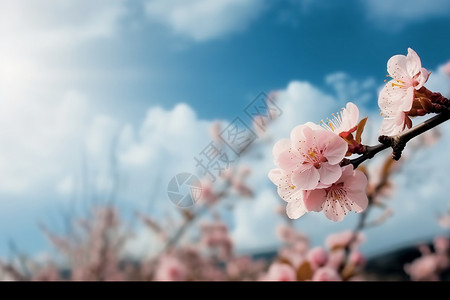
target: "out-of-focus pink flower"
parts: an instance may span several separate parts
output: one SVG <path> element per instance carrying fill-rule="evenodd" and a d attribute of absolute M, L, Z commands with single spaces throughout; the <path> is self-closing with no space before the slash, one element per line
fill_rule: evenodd
<path fill-rule="evenodd" d="M 443 236 L 439 236 L 434 239 L 434 247 L 436 252 L 439 253 L 444 253 L 444 254 L 448 252 L 450 248 L 450 239 L 447 237 Z"/>
<path fill-rule="evenodd" d="M 321 247 L 315 247 L 308 252 L 307 257 L 307 258 L 311 265 L 314 270 L 318 269 L 318 268 L 323 266 L 327 263 L 328 259 L 328 253 Z"/>
<path fill-rule="evenodd" d="M 178 259 L 174 256 L 170 255 L 165 255 L 160 258 L 156 271 L 155 276 L 155 280 L 160 281 L 182 281 L 187 280 L 187 270 L 185 264 Z"/>
<path fill-rule="evenodd" d="M 218 143 L 222 143 L 222 138 L 220 137 L 221 129 L 222 131 L 221 124 L 219 121 L 215 121 L 212 125 L 211 123 L 210 129 L 209 127 L 210 134 L 213 140 Z"/>
<path fill-rule="evenodd" d="M 354 266 L 358 267 L 362 267 L 364 266 L 366 262 L 366 258 L 362 255 L 362 253 L 356 250 L 355 250 L 351 252 L 349 256 L 349 262 L 353 264 Z"/>
<path fill-rule="evenodd" d="M 413 261 L 412 263 L 405 265 L 405 272 L 410 276 L 412 280 L 418 281 L 431 280 L 431 281 L 438 280 L 438 276 L 437 272 L 439 267 L 437 256 L 433 254 L 429 254 L 431 255 L 426 255 L 419 258 Z"/>
<path fill-rule="evenodd" d="M 216 251 L 220 258 L 226 259 L 226 258 L 230 257 L 233 248 L 233 244 L 230 236 L 229 235 L 228 229 L 225 223 L 221 222 L 216 222 L 211 224 L 205 223 L 201 225 L 203 234 L 201 240 L 201 244 L 202 244 L 214 251 Z"/>
<path fill-rule="evenodd" d="M 342 221 L 345 216 L 348 212 L 353 211 L 356 213 L 360 213 L 366 209 L 368 204 L 368 199 L 366 194 L 367 178 L 360 170 L 353 170 L 353 166 L 349 165 L 344 167 L 343 166 L 342 176 L 334 183 L 330 187 L 323 189 L 317 189 L 309 192 L 304 199 L 304 205 L 307 211 L 316 211 L 318 212 L 323 210 L 327 218 L 333 221 Z"/>
<path fill-rule="evenodd" d="M 364 241 L 364 237 L 361 233 L 357 233 L 355 237 L 353 232 L 349 230 L 341 232 L 332 234 L 331 234 L 327 237 L 325 241 L 325 245 L 331 250 L 339 248 L 343 248 L 347 247 L 349 243 L 353 241 L 353 245 L 357 246 L 358 245 Z"/>
<path fill-rule="evenodd" d="M 213 183 L 209 180 L 205 179 L 201 181 L 202 192 L 201 190 L 201 193 L 200 198 L 198 201 L 199 204 L 208 205 L 212 205 L 216 203 L 219 199 L 220 198 L 218 194 L 214 191 Z"/>
<path fill-rule="evenodd" d="M 296 272 L 293 267 L 289 265 L 284 263 L 274 262 L 270 267 L 266 275 L 265 277 L 264 275 L 264 280 L 269 281 L 295 281 L 297 276 L 296 277 Z"/>
<path fill-rule="evenodd" d="M 416 52 L 408 47 L 408 55 L 396 55 L 390 58 L 387 64 L 387 68 L 389 75 L 393 79 L 386 83 L 379 96 L 378 102 L 382 115 L 384 119 L 380 130 L 380 134 L 387 135 L 394 135 L 399 133 L 404 130 L 406 126 L 411 127 L 411 123 L 407 113 L 411 110 L 415 96 L 415 90 L 419 90 L 426 82 L 431 73 L 422 67 L 420 59 Z"/>
<path fill-rule="evenodd" d="M 342 248 L 338 248 L 340 249 L 336 249 L 329 252 L 328 259 L 326 266 L 333 269 L 337 270 L 344 264 L 346 257 L 346 253 L 344 249 Z"/>
<path fill-rule="evenodd" d="M 339 135 L 344 132 L 348 132 L 349 133 L 354 132 L 357 128 L 359 117 L 359 110 L 357 106 L 352 102 L 348 102 L 345 108 L 342 109 L 342 111 L 336 114 L 332 114 L 332 119 L 327 119 L 327 121 L 321 121 L 321 126 Z"/>
<path fill-rule="evenodd" d="M 448 61 L 443 67 L 442 69 L 446 75 L 450 77 L 450 61 Z"/>
<path fill-rule="evenodd" d="M 278 256 L 283 259 L 289 261 L 289 262 L 293 267 L 298 268 L 305 260 L 305 252 L 300 252 L 290 247 L 286 247 L 281 249 L 278 251 Z"/>
<path fill-rule="evenodd" d="M 450 214 L 448 213 L 446 214 L 441 216 L 438 221 L 440 226 L 444 228 L 450 228 Z"/>
<path fill-rule="evenodd" d="M 317 269 L 314 273 L 312 279 L 312 281 L 342 281 L 342 279 L 335 269 L 333 268 L 325 267 L 324 267 Z"/>
<path fill-rule="evenodd" d="M 279 141 L 274 145 L 273 152 L 276 166 L 290 176 L 289 180 L 292 184 L 292 189 L 297 188 L 303 190 L 311 190 L 320 187 L 328 186 L 335 182 L 342 174 L 341 168 L 339 164 L 346 155 L 348 148 L 347 142 L 338 136 L 316 124 L 310 122 L 296 127 L 291 131 L 290 139 L 283 139 Z M 273 178 L 269 173 L 269 177 L 277 186 L 286 184 L 284 178 L 281 183 L 279 178 Z"/>

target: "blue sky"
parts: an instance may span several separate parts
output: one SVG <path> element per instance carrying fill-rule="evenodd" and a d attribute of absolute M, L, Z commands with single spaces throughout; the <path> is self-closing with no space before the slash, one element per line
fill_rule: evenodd
<path fill-rule="evenodd" d="M 58 224 L 58 210 L 70 207 L 72 201 L 79 201 L 83 161 L 88 166 L 93 193 L 108 190 L 111 184 L 109 158 L 111 141 L 118 136 L 120 147 L 119 162 L 130 183 L 119 197 L 129 213 L 136 207 L 152 210 L 147 200 L 156 194 L 150 188 L 159 177 L 164 181 L 177 172 L 192 168 L 192 158 L 208 140 L 208 127 L 214 119 L 229 120 L 241 115 L 244 107 L 260 92 L 284 91 L 287 99 L 304 96 L 309 102 L 297 107 L 285 103 L 285 108 L 300 111 L 280 127 L 279 136 L 285 135 L 295 123 L 318 121 L 351 100 L 360 105 L 367 114 L 377 115 L 376 93 L 386 77 L 386 61 L 394 54 L 406 54 L 408 46 L 416 50 L 426 68 L 434 71 L 434 84 L 444 94 L 447 83 L 439 73 L 439 68 L 450 59 L 450 44 L 447 40 L 450 32 L 450 3 L 444 0 L 344 1 L 279 0 L 270 2 L 258 0 L 208 0 L 75 1 L 11 1 L 0 3 L 0 126 L 0 139 L 3 145 L 0 156 L 0 255 L 7 255 L 7 240 L 12 237 L 22 249 L 33 253 L 38 252 L 46 245 L 35 225 L 38 220 Z M 270 189 L 264 174 L 264 183 L 254 183 Z M 256 239 L 253 248 L 260 246 Z"/>

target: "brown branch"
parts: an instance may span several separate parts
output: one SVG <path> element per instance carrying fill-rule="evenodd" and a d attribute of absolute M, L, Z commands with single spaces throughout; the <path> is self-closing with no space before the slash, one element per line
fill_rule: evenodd
<path fill-rule="evenodd" d="M 372 158 L 378 153 L 388 148 L 393 148 L 392 158 L 399 161 L 403 150 L 408 142 L 413 138 L 433 128 L 450 119 L 450 107 L 443 111 L 435 116 L 421 123 L 416 126 L 405 131 L 399 134 L 392 136 L 380 136 L 378 140 L 379 140 L 380 144 L 373 146 L 366 146 L 366 150 L 364 154 L 356 158 L 351 160 L 347 159 L 342 162 L 341 165 L 345 165 L 352 164 L 355 169 L 362 163 L 367 160 Z"/>

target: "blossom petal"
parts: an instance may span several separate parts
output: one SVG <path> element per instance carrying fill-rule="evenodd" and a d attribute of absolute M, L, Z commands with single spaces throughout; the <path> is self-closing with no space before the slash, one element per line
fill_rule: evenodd
<path fill-rule="evenodd" d="M 304 200 L 304 204 L 307 210 L 310 211 L 314 211 L 318 212 L 322 210 L 322 207 L 326 198 L 326 191 L 323 189 L 315 189 L 317 190 L 312 190 L 308 192 Z"/>
<path fill-rule="evenodd" d="M 324 213 L 327 218 L 335 222 L 338 222 L 343 220 L 346 214 L 346 210 L 340 205 L 329 199 L 325 202 Z"/>
<path fill-rule="evenodd" d="M 302 199 L 300 200 L 301 199 L 298 200 L 289 202 L 286 207 L 286 212 L 288 217 L 292 219 L 297 219 L 305 214 L 307 211 L 305 207 Z"/>
<path fill-rule="evenodd" d="M 322 163 L 320 168 L 318 169 L 320 177 L 320 182 L 327 185 L 335 183 L 341 176 L 342 174 L 342 169 L 339 164 L 332 165 L 328 163 L 324 162 L 326 163 Z"/>
<path fill-rule="evenodd" d="M 427 82 L 429 77 L 432 74 L 428 70 L 422 67 L 421 70 L 420 75 L 415 79 L 418 81 L 418 85 L 415 86 L 415 89 L 418 90 Z"/>
<path fill-rule="evenodd" d="M 383 135 L 392 136 L 402 132 L 403 128 L 403 124 L 399 125 L 397 124 L 399 119 L 403 113 L 404 112 L 400 112 L 398 117 L 383 118 L 381 126 L 378 134 Z"/>
<path fill-rule="evenodd" d="M 347 194 L 347 198 L 350 203 L 351 207 L 351 210 L 355 212 L 355 213 L 359 213 L 363 211 L 367 208 L 368 204 L 368 199 L 367 195 L 365 191 L 348 191 Z"/>
<path fill-rule="evenodd" d="M 271 181 L 277 186 L 277 193 L 283 200 L 287 202 L 296 200 L 303 199 L 303 191 L 292 184 L 291 179 L 291 173 L 284 171 L 280 169 L 274 169 L 269 172 L 268 176 Z"/>
<path fill-rule="evenodd" d="M 317 137 L 318 143 L 322 143 L 326 145 L 319 145 L 319 149 L 324 149 L 323 155 L 327 159 L 330 164 L 334 165 L 340 163 L 345 156 L 348 150 L 348 145 L 346 141 L 337 135 L 331 132 L 325 130 L 326 134 L 322 133 Z"/>
<path fill-rule="evenodd" d="M 408 48 L 408 53 L 406 57 L 406 69 L 407 73 L 410 77 L 411 78 L 417 75 L 421 70 L 422 66 L 420 58 L 414 50 L 410 48 Z"/>
<path fill-rule="evenodd" d="M 352 176 L 346 180 L 345 184 L 347 192 L 347 199 L 351 204 L 352 210 L 356 212 L 360 212 L 366 209 L 368 205 L 368 198 L 366 193 L 366 189 L 368 182 L 366 175 L 362 172 L 358 170 L 355 170 Z"/>
<path fill-rule="evenodd" d="M 298 171 L 293 173 L 291 177 L 292 181 L 293 184 L 297 187 L 301 189 L 307 190 L 311 190 L 317 187 L 320 177 L 318 170 L 312 166 L 311 167 L 304 170 L 300 172 Z"/>
<path fill-rule="evenodd" d="M 272 152 L 274 157 L 276 158 L 282 153 L 290 150 L 291 146 L 292 146 L 290 140 L 286 138 L 280 140 L 274 144 Z"/>
<path fill-rule="evenodd" d="M 398 80 L 405 82 L 409 82 L 411 78 L 407 71 L 407 59 L 405 55 L 393 55 L 388 61 L 387 66 L 387 70 L 390 76 L 395 79 Z"/>

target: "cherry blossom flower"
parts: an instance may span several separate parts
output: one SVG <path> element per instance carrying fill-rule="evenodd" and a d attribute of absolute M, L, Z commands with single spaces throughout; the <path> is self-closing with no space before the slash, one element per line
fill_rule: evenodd
<path fill-rule="evenodd" d="M 321 126 L 339 135 L 343 133 L 350 133 L 354 132 L 357 128 L 359 117 L 359 110 L 357 106 L 352 102 L 348 102 L 345 108 L 342 109 L 342 111 L 335 114 L 332 114 L 333 118 L 326 121 L 321 120 Z"/>
<path fill-rule="evenodd" d="M 295 281 L 297 276 L 296 277 L 296 272 L 293 267 L 289 265 L 284 263 L 274 262 L 270 267 L 265 277 L 264 276 L 264 280 L 269 281 Z"/>
<path fill-rule="evenodd" d="M 291 189 L 312 190 L 319 187 L 328 186 L 335 182 L 342 174 L 341 168 L 339 164 L 346 155 L 348 148 L 347 143 L 337 135 L 313 123 L 310 122 L 296 127 L 291 131 L 290 139 L 284 139 L 277 142 L 274 146 L 273 153 L 277 167 L 283 171 L 285 176 L 292 184 Z M 277 185 L 284 184 L 277 181 L 271 180 Z"/>
<path fill-rule="evenodd" d="M 318 268 L 323 266 L 327 263 L 328 259 L 328 253 L 321 247 L 315 247 L 308 252 L 307 257 L 313 269 L 318 269 Z"/>
<path fill-rule="evenodd" d="M 316 211 L 318 212 L 323 210 L 327 218 L 333 221 L 341 221 L 348 212 L 352 211 L 359 213 L 365 210 L 368 204 L 368 199 L 366 194 L 367 178 L 360 170 L 353 170 L 353 166 L 349 165 L 344 167 L 343 166 L 342 176 L 334 183 L 330 187 L 323 189 L 318 189 L 310 191 L 303 200 L 304 208 L 308 211 Z"/>
<path fill-rule="evenodd" d="M 390 58 L 387 64 L 387 68 L 389 75 L 393 79 L 386 83 L 379 96 L 378 102 L 382 115 L 384 119 L 380 130 L 380 134 L 389 135 L 394 135 L 399 133 L 407 127 L 410 128 L 412 123 L 407 114 L 412 108 L 415 96 L 415 91 L 420 89 L 427 81 L 431 73 L 422 67 L 420 58 L 414 50 L 408 48 L 408 55 L 396 55 Z"/>

